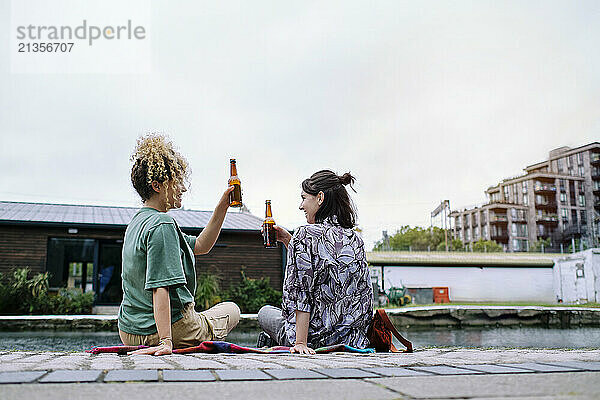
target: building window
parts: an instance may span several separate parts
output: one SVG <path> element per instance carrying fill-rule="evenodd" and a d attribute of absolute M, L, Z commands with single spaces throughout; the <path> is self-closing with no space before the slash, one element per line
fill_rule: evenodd
<path fill-rule="evenodd" d="M 523 203 L 524 205 L 528 205 L 529 204 L 528 197 L 529 196 L 525 195 L 523 197 Z"/>
<path fill-rule="evenodd" d="M 583 152 L 582 154 L 581 152 L 577 154 L 577 157 L 578 165 L 583 165 Z"/>
<path fill-rule="evenodd" d="M 478 226 L 474 228 L 474 240 L 478 240 L 479 238 L 479 228 Z"/>
<path fill-rule="evenodd" d="M 580 210 L 580 221 L 581 225 L 587 225 L 587 219 L 585 210 Z"/>
<path fill-rule="evenodd" d="M 585 172 L 584 167 L 585 166 L 582 165 L 578 166 L 578 168 L 579 176 L 583 177 L 585 176 Z"/>
<path fill-rule="evenodd" d="M 515 208 L 511 208 L 511 218 L 514 220 L 518 219 L 517 218 L 517 210 Z"/>
<path fill-rule="evenodd" d="M 79 289 L 85 291 L 92 291 L 92 279 L 94 258 L 95 240 L 91 239 L 82 239 L 50 238 L 48 243 L 47 266 L 47 270 L 50 274 L 49 286 L 55 288 L 70 288 Z"/>
<path fill-rule="evenodd" d="M 577 225 L 577 210 L 572 209 L 571 212 L 571 221 L 573 225 Z"/>
<path fill-rule="evenodd" d="M 566 208 L 562 208 L 562 216 L 563 224 L 568 224 L 568 210 Z"/>
<path fill-rule="evenodd" d="M 578 184 L 578 190 L 580 194 L 583 194 L 584 192 L 584 183 L 583 181 L 579 181 Z"/>
<path fill-rule="evenodd" d="M 505 201 L 509 201 L 509 194 L 510 190 L 509 186 L 505 186 L 503 187 L 504 195 L 504 199 Z"/>
<path fill-rule="evenodd" d="M 585 196 L 583 194 L 579 194 L 578 199 L 579 197 L 579 206 L 584 207 L 585 207 Z"/>
<path fill-rule="evenodd" d="M 563 173 L 564 170 L 563 159 L 561 158 L 557 160 L 558 171 L 559 173 Z"/>
<path fill-rule="evenodd" d="M 561 204 L 566 204 L 567 200 L 567 196 L 566 193 L 562 192 L 560 194 L 560 200 Z"/>
<path fill-rule="evenodd" d="M 566 180 L 564 179 L 560 179 L 560 191 L 562 192 L 566 192 Z"/>
<path fill-rule="evenodd" d="M 83 292 L 95 291 L 95 304 L 119 304 L 122 299 L 121 282 L 121 263 L 122 243 L 118 241 L 106 240 L 60 238 L 49 238 L 47 256 L 47 270 L 50 274 L 50 286 L 54 288 L 70 288 L 77 289 Z"/>
<path fill-rule="evenodd" d="M 482 235 L 484 239 L 488 240 L 489 239 L 488 230 L 488 226 L 486 225 L 483 226 L 483 231 Z"/>

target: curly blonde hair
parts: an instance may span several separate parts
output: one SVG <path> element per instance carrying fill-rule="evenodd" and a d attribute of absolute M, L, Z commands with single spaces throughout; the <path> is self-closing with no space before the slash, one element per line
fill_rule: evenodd
<path fill-rule="evenodd" d="M 133 163 L 131 174 L 131 179 L 133 186 L 144 202 L 149 199 L 156 193 L 152 188 L 152 182 L 156 181 L 165 186 L 165 189 L 170 185 L 188 185 L 190 170 L 187 160 L 174 148 L 173 144 L 167 136 L 157 133 L 152 133 L 143 136 L 138 139 L 135 149 L 130 159 Z M 165 190 L 165 196 L 170 207 L 174 207 L 168 201 Z"/>

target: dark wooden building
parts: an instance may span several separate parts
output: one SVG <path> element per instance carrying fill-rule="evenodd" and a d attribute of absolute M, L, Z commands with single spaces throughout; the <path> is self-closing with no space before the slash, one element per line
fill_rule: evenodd
<path fill-rule="evenodd" d="M 126 226 L 138 209 L 129 207 L 118 207 L 48 204 L 13 202 L 0 202 L 0 272 L 6 273 L 15 268 L 28 267 L 34 272 L 50 272 L 50 288 L 57 289 L 64 287 L 95 291 L 96 305 L 115 305 L 121 302 L 121 250 Z M 273 249 L 264 249 L 260 229 L 262 219 L 248 213 L 230 212 L 226 216 L 219 239 L 209 254 L 196 257 L 196 273 L 209 272 L 220 277 L 221 288 L 225 289 L 240 282 L 242 268 L 248 278 L 269 277 L 273 287 L 281 291 L 285 255 L 283 246 Z M 169 212 L 186 234 L 198 235 L 207 224 L 212 212 L 187 210 L 173 210 Z"/>

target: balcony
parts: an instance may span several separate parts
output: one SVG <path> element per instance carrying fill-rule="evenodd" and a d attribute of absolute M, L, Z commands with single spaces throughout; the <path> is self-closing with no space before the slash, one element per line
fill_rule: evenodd
<path fill-rule="evenodd" d="M 591 172 L 591 176 L 593 180 L 600 180 L 600 169 L 598 168 L 593 168 Z"/>
<path fill-rule="evenodd" d="M 547 224 L 554 225 L 558 224 L 558 215 L 554 214 L 550 214 L 546 215 L 536 216 L 536 220 L 537 222 Z"/>
<path fill-rule="evenodd" d="M 492 233 L 491 236 L 491 240 L 498 242 L 507 243 L 509 238 L 507 233 L 501 232 L 499 233 Z"/>
<path fill-rule="evenodd" d="M 577 225 L 568 225 L 563 231 L 563 237 L 569 239 L 574 237 L 575 238 L 582 237 L 580 236 L 585 235 L 587 230 L 585 226 Z"/>
<path fill-rule="evenodd" d="M 537 183 L 534 187 L 534 192 L 540 194 L 554 194 L 556 191 L 556 186 L 551 184 L 543 183 Z"/>
<path fill-rule="evenodd" d="M 552 200 L 550 201 L 537 201 L 535 202 L 535 206 L 537 209 L 554 210 L 557 208 L 557 204 L 556 201 Z"/>
<path fill-rule="evenodd" d="M 495 215 L 490 217 L 490 224 L 507 224 L 508 220 L 508 219 L 507 215 Z"/>

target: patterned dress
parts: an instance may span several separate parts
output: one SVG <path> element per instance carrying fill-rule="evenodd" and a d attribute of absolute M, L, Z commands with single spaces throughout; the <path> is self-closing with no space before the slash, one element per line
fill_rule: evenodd
<path fill-rule="evenodd" d="M 310 320 L 308 334 L 308 345 L 314 348 L 335 344 L 345 344 L 359 348 L 365 348 L 369 344 L 366 334 L 373 315 L 373 293 L 369 270 L 366 260 L 363 241 L 354 230 L 343 228 L 337 223 L 337 219 L 334 215 L 322 223 L 302 226 L 295 232 L 288 247 L 288 255 L 286 273 L 283 287 L 282 314 L 285 320 L 284 331 L 289 343 L 295 343 L 296 335 L 295 310 L 310 312 Z"/>

